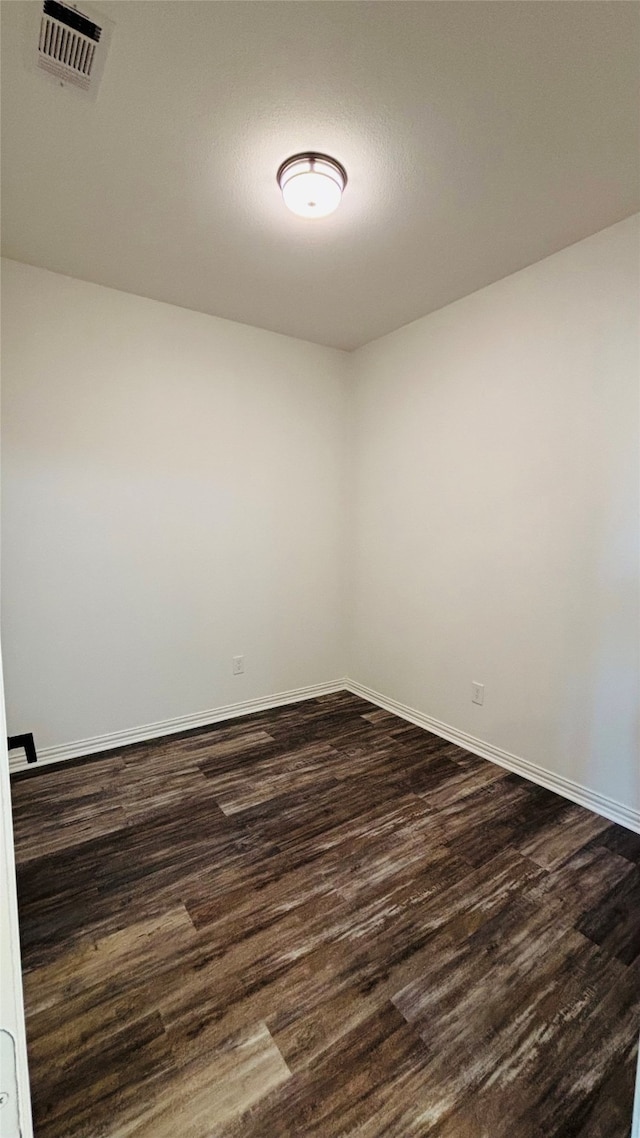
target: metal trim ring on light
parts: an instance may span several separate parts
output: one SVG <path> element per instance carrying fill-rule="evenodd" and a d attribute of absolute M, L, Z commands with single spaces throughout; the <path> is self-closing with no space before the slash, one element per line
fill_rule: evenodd
<path fill-rule="evenodd" d="M 294 155 L 285 160 L 280 166 L 277 172 L 277 181 L 282 193 L 286 204 L 290 210 L 300 216 L 309 218 L 327 216 L 336 209 L 340 202 L 342 194 L 347 183 L 347 173 L 342 164 L 330 156 L 316 152 L 303 152 Z M 332 208 L 317 214 L 296 209 L 287 198 L 285 191 L 287 186 L 292 184 L 294 178 L 305 174 L 316 174 L 328 179 L 333 182 L 339 191 L 339 196 Z"/>

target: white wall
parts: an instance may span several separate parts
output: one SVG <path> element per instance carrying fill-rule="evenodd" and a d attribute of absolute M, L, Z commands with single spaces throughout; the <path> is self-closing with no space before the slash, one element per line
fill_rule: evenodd
<path fill-rule="evenodd" d="M 339 678 L 344 674 L 342 559 L 344 543 L 345 448 L 344 387 L 347 358 L 343 353 L 79 281 L 9 261 L 3 261 L 3 643 L 9 732 L 34 731 L 38 747 L 47 747 Z M 230 662 L 235 654 L 245 655 L 245 676 L 233 677 Z"/>
<path fill-rule="evenodd" d="M 355 358 L 354 542 L 351 675 L 366 686 L 438 720 L 637 810 L 640 805 L 638 734 L 639 380 L 638 217 L 621 223 L 359 350 Z M 485 683 L 485 706 L 471 704 L 471 680 Z"/>
<path fill-rule="evenodd" d="M 628 220 L 362 349 L 352 356 L 8 262 L 3 271 L 3 638 L 9 731 L 34 730 L 41 749 L 350 675 L 374 691 L 637 811 L 640 805 L 637 717 L 638 674 L 639 414 L 638 221 Z M 471 680 L 485 683 L 485 706 L 470 703 Z M 245 677 L 231 676 L 231 656 L 246 655 Z"/>

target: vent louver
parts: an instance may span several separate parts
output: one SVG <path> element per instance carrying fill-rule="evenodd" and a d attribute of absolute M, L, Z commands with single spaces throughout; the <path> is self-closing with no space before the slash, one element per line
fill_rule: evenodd
<path fill-rule="evenodd" d="M 45 0 L 41 22 L 39 47 L 40 65 L 62 79 L 76 83 L 86 89 L 89 85 L 96 47 L 99 42 L 102 30 L 99 26 L 72 9 L 67 8 L 56 0 Z"/>
<path fill-rule="evenodd" d="M 87 11 L 83 11 L 57 0 L 45 0 L 39 11 L 40 22 L 37 45 L 36 67 L 64 85 L 68 84 L 94 96 L 102 71 L 111 30 L 111 22 Z"/>

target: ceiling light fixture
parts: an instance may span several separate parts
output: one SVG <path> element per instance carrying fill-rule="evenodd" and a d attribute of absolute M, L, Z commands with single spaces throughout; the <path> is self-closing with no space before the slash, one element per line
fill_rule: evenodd
<path fill-rule="evenodd" d="M 319 153 L 309 152 L 294 155 L 282 163 L 276 175 L 286 206 L 297 215 L 308 218 L 318 218 L 327 216 L 335 210 L 340 203 L 343 191 L 347 183 L 347 175 L 343 166 L 333 158 Z"/>

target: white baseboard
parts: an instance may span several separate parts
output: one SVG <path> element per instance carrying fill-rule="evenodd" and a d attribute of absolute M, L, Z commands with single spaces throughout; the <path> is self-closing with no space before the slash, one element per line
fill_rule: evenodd
<path fill-rule="evenodd" d="M 189 715 L 180 716 L 126 730 L 122 730 L 38 750 L 37 765 L 27 764 L 24 752 L 20 749 L 9 753 L 9 765 L 10 773 L 26 770 L 34 771 L 43 766 L 59 763 L 105 751 L 111 750 L 231 719 L 283 705 L 302 701 L 345 690 L 347 681 L 343 678 L 332 682 L 299 688 L 265 697 L 248 700 Z"/>
<path fill-rule="evenodd" d="M 481 757 L 495 763 L 592 811 L 635 832 L 640 833 L 640 812 L 598 793 L 583 785 L 559 775 L 531 761 L 522 758 L 441 722 L 348 678 L 344 685 L 349 691 L 392 713 Z"/>
<path fill-rule="evenodd" d="M 348 678 L 342 678 L 332 682 L 299 688 L 200 712 L 39 750 L 37 767 L 27 764 L 23 751 L 9 752 L 10 773 L 38 768 L 142 742 L 276 707 L 346 690 L 481 757 L 497 764 L 523 777 L 640 834 L 640 812 L 555 773 L 531 761 L 522 758 L 441 722 Z"/>

